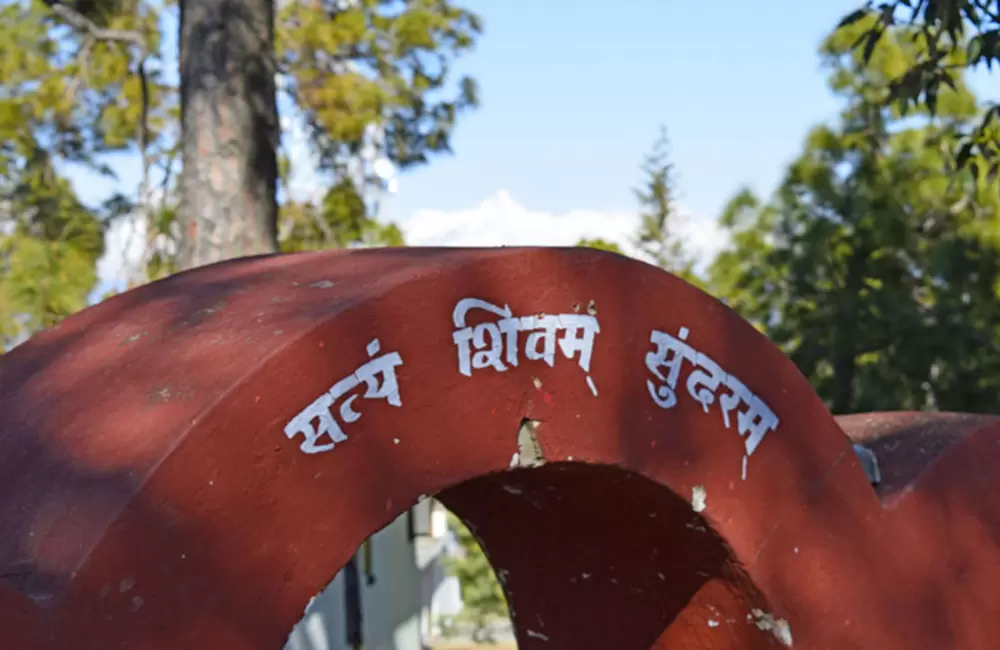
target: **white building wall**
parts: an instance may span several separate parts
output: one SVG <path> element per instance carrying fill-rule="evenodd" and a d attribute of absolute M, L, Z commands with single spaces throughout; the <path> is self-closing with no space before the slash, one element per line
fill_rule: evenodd
<path fill-rule="evenodd" d="M 419 621 L 421 609 L 420 571 L 417 566 L 414 545 L 410 540 L 407 518 L 406 513 L 372 537 L 372 571 L 376 578 L 375 584 L 368 586 L 360 552 L 358 558 L 365 650 L 422 650 Z M 350 650 L 346 644 L 344 578 L 341 571 L 309 606 L 303 619 L 293 630 L 284 650 Z"/>
<path fill-rule="evenodd" d="M 422 605 L 421 630 L 424 640 L 440 636 L 442 631 L 440 623 L 443 618 L 452 618 L 458 615 L 462 610 L 461 590 L 457 578 L 447 575 L 442 559 L 446 556 L 454 554 L 459 548 L 452 532 L 448 528 L 447 511 L 439 502 L 431 501 L 423 514 L 429 535 L 417 539 L 417 564 L 421 572 L 421 601 Z"/>
<path fill-rule="evenodd" d="M 422 650 L 419 626 L 419 616 L 421 607 L 420 584 L 420 573 L 416 563 L 414 543 L 410 540 L 406 514 L 373 538 L 372 557 L 372 570 L 377 579 L 374 584 L 363 588 L 362 607 L 365 635 L 365 650 Z M 362 585 L 365 578 L 362 574 Z"/>

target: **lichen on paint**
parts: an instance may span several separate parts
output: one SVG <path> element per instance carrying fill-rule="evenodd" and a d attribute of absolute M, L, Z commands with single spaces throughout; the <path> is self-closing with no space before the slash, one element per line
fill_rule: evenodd
<path fill-rule="evenodd" d="M 362 397 L 367 400 L 383 400 L 395 407 L 402 407 L 400 391 L 396 376 L 396 368 L 404 363 L 398 351 L 375 356 L 381 351 L 381 342 L 376 337 L 366 347 L 366 351 L 371 360 L 337 382 L 289 421 L 284 430 L 287 438 L 292 439 L 300 435 L 304 437 L 299 449 L 305 454 L 315 454 L 333 450 L 336 445 L 348 439 L 341 425 L 330 410 L 343 397 L 339 410 L 340 419 L 347 425 L 360 419 L 361 414 L 352 407 L 359 394 L 349 394 L 364 383 L 366 390 Z"/>

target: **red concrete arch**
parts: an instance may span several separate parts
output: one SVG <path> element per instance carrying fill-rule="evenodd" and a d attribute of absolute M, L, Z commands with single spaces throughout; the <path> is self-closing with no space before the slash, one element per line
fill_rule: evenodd
<path fill-rule="evenodd" d="M 1000 460 L 1000 428 L 986 421 L 926 463 L 886 502 L 869 486 L 844 433 L 791 363 L 769 342 L 722 304 L 669 274 L 619 256 L 588 250 L 395 250 L 253 258 L 187 272 L 106 301 L 31 339 L 0 362 L 0 648 L 279 648 L 304 608 L 364 540 L 424 494 L 437 493 L 476 530 L 505 584 L 522 648 L 775 647 L 983 648 L 998 634 L 1000 507 L 987 471 Z M 516 336 L 518 356 L 481 354 L 464 375 L 460 347 L 490 344 L 485 324 L 508 343 Z M 656 364 L 657 341 L 679 346 L 684 356 L 674 393 L 663 388 L 670 371 Z M 310 405 L 333 414 L 325 437 L 294 419 Z M 583 339 L 596 323 L 592 348 Z"/>

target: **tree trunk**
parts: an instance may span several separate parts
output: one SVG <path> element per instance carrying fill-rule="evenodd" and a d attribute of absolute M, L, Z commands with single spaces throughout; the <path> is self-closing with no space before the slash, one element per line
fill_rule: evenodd
<path fill-rule="evenodd" d="M 871 253 L 865 244 L 856 241 L 854 250 L 849 260 L 845 281 L 840 300 L 842 307 L 838 315 L 834 337 L 835 347 L 832 361 L 834 376 L 834 383 L 831 410 L 836 416 L 855 412 L 855 389 L 854 384 L 857 367 L 859 326 L 862 316 L 859 312 L 859 300 L 864 281 L 866 267 Z"/>
<path fill-rule="evenodd" d="M 178 216 L 181 234 L 177 263 L 181 270 L 236 257 L 277 252 L 276 153 L 279 132 L 276 102 L 274 36 L 274 0 L 180 0 L 180 68 L 183 171 L 180 178 L 181 204 Z"/>

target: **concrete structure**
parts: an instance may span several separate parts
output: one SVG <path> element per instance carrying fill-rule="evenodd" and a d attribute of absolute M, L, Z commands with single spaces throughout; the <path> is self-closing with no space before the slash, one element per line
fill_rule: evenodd
<path fill-rule="evenodd" d="M 882 650 L 995 650 L 1000 629 L 1000 420 L 993 416 L 870 414 L 835 420 L 791 362 L 746 321 L 697 288 L 645 264 L 590 249 L 393 250 L 329 252 L 239 260 L 183 273 L 113 298 L 41 333 L 0 360 L 0 650 L 176 650 L 270 650 L 281 647 L 313 597 L 348 563 L 364 540 L 430 494 L 461 516 L 481 541 L 507 593 L 520 650 L 709 648 L 713 650 L 871 648 Z M 876 454 L 881 481 L 873 487 L 852 449 L 857 441 Z M 420 627 L 409 613 L 389 608 L 389 621 Z"/>

